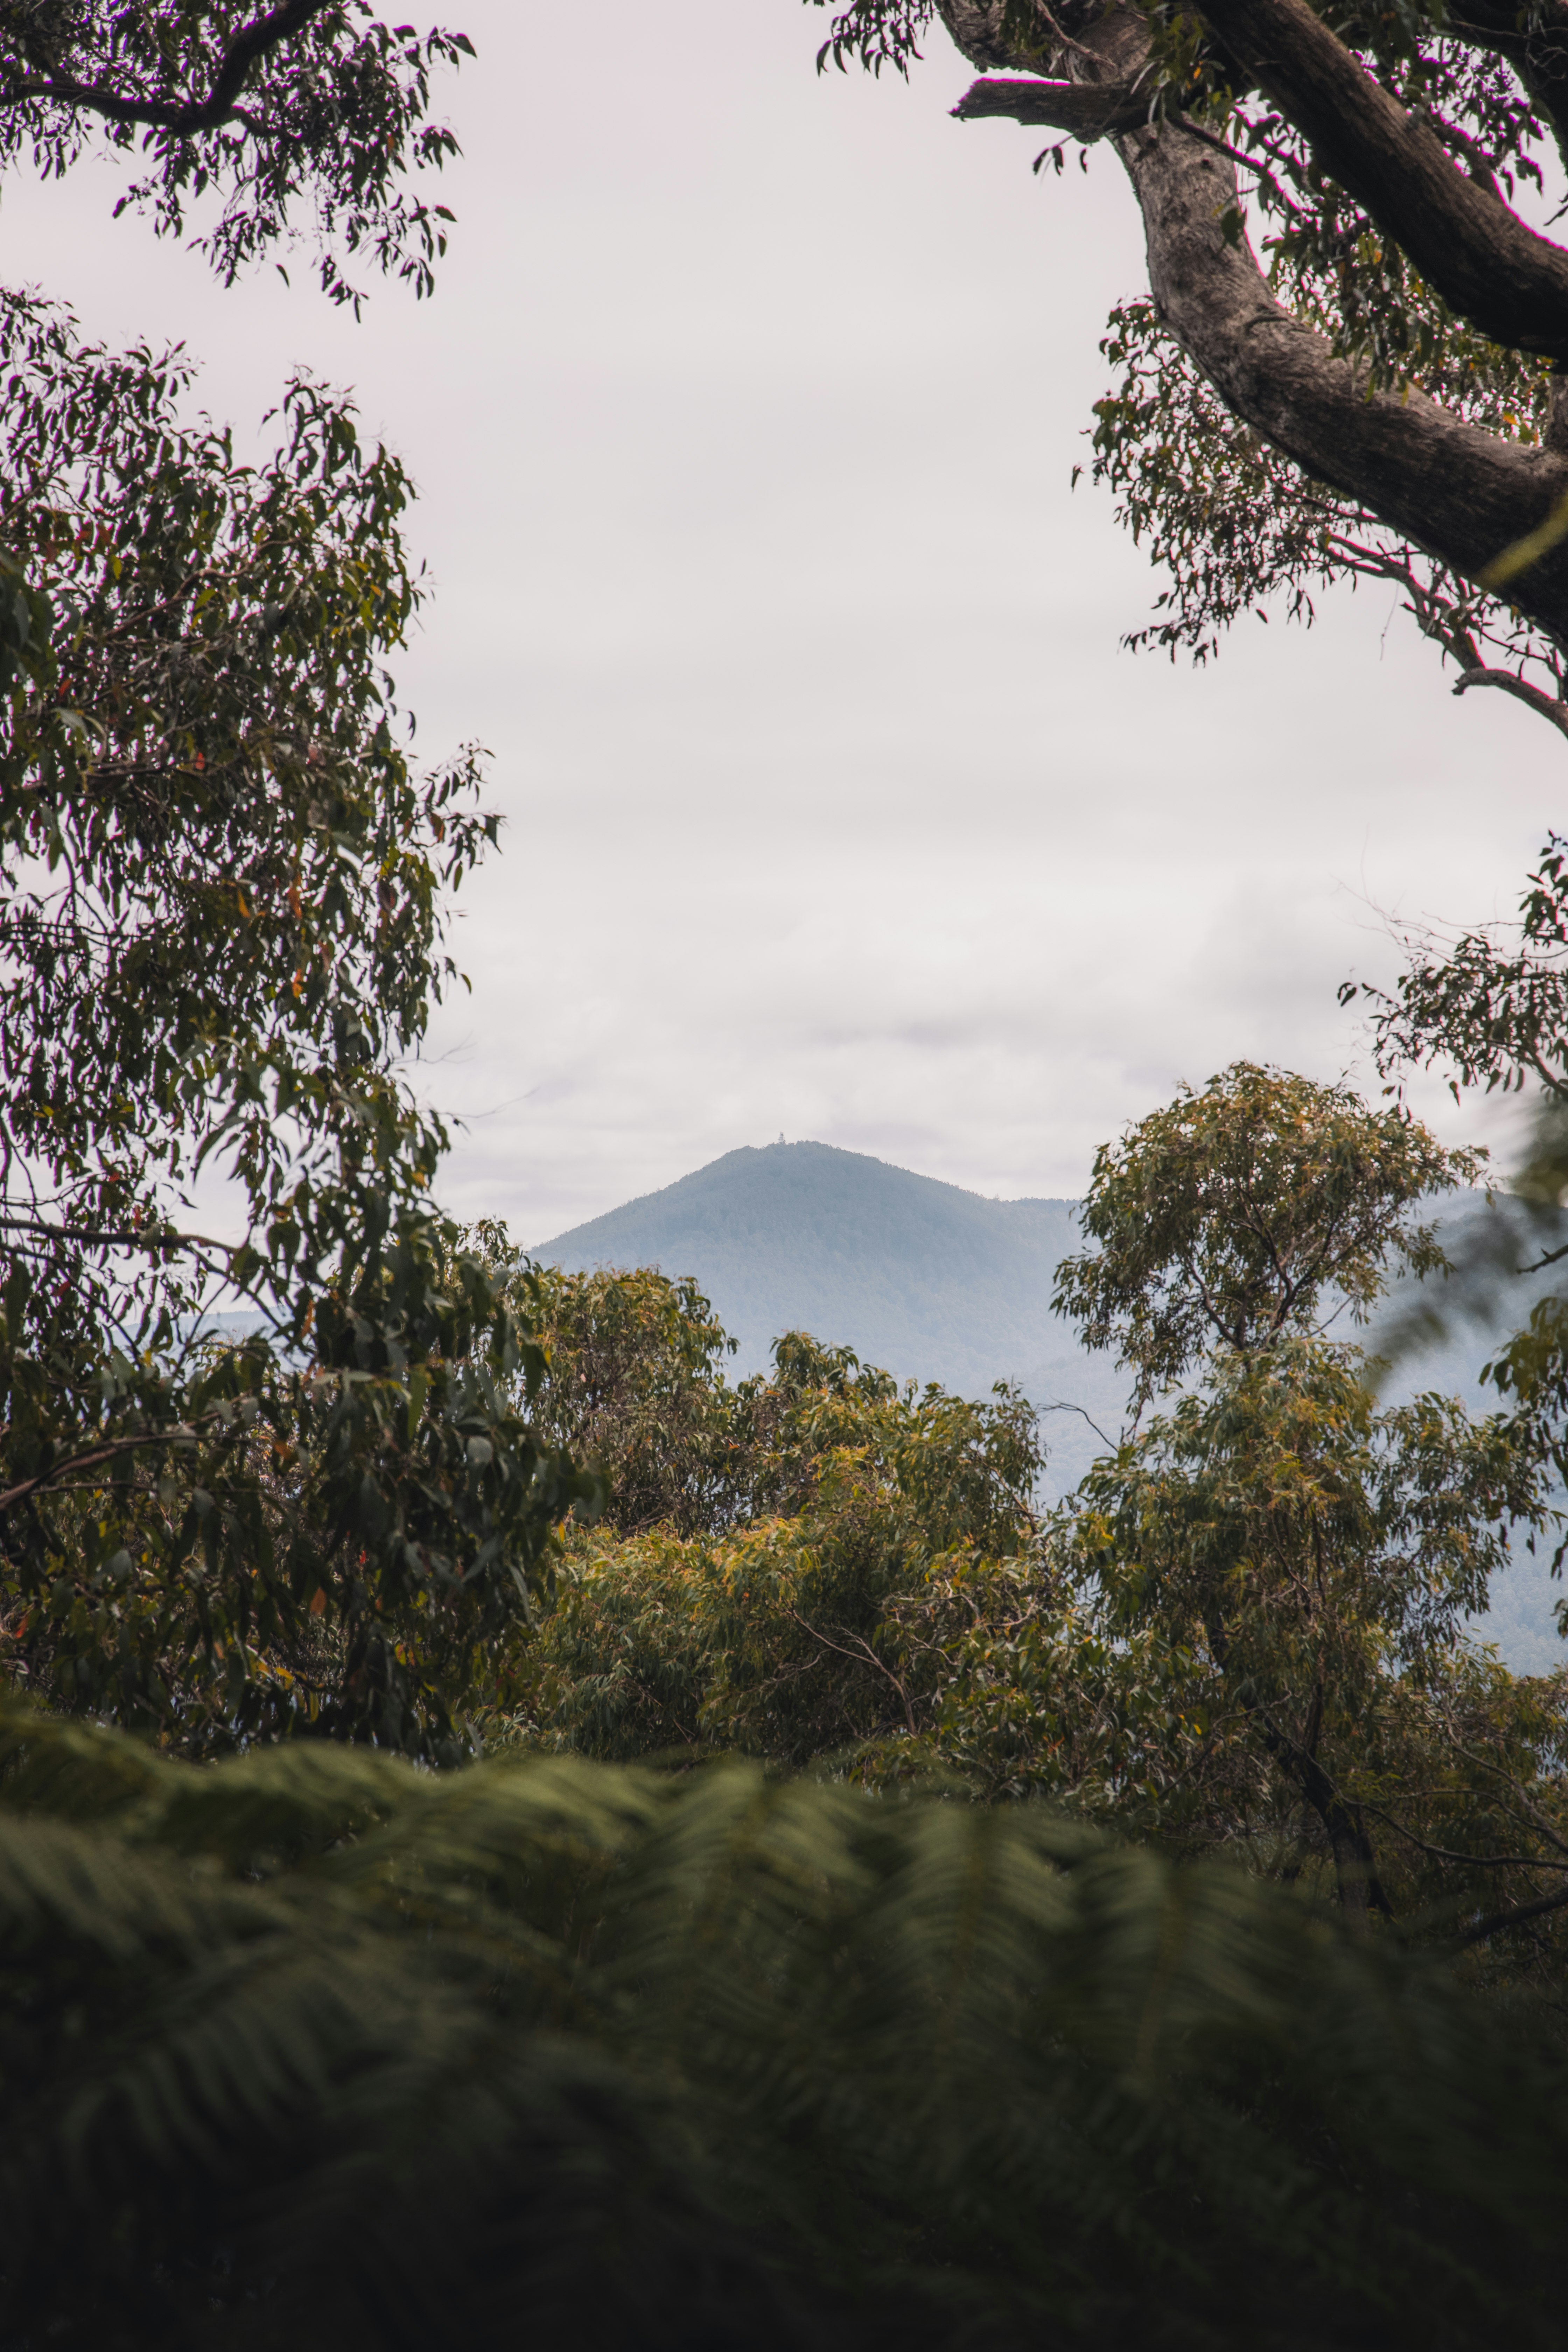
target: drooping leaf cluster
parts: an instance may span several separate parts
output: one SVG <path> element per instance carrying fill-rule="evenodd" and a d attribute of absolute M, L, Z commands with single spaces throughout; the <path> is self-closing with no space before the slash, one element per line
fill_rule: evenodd
<path fill-rule="evenodd" d="M 935 0 L 851 0 L 851 5 L 837 7 L 817 61 L 819 71 L 830 61 L 843 72 L 851 60 L 879 76 L 885 66 L 906 77 L 910 62 L 920 57 L 920 39 L 936 16 Z M 833 0 L 810 0 L 810 5 L 820 7 L 833 5 Z"/>
<path fill-rule="evenodd" d="M 447 207 L 411 194 L 408 173 L 438 170 L 458 152 L 454 132 L 430 116 L 432 72 L 474 53 L 465 36 L 387 24 L 363 0 L 287 0 L 268 12 L 230 0 L 133 0 L 110 7 L 101 0 L 9 0 L 0 11 L 0 164 L 26 160 L 46 178 L 59 176 L 93 147 L 134 158 L 138 175 L 119 205 L 151 211 L 157 233 L 194 238 L 226 284 L 266 254 L 310 240 L 323 289 L 358 310 L 364 293 L 344 271 L 362 261 L 427 295 L 453 215 Z"/>
<path fill-rule="evenodd" d="M 1267 622 L 1276 614 L 1310 625 L 1316 598 L 1336 583 L 1373 580 L 1393 584 L 1415 623 L 1464 676 L 1500 666 L 1558 702 L 1564 684 L 1562 650 L 1500 596 L 1489 593 L 1391 531 L 1367 509 L 1314 479 L 1225 408 L 1144 299 L 1117 306 L 1100 348 L 1120 379 L 1095 405 L 1090 475 L 1117 497 L 1117 518 L 1169 582 L 1154 600 L 1157 618 L 1122 640 L 1132 651 L 1152 648 L 1207 662 L 1234 622 L 1249 612 Z M 1549 408 L 1549 378 L 1532 366 L 1521 380 L 1499 385 L 1475 376 L 1442 387 L 1449 405 L 1491 428 L 1538 440 Z"/>
<path fill-rule="evenodd" d="M 1512 1178 L 1508 1211 L 1476 1224 L 1438 1297 L 1406 1319 L 1399 1336 L 1406 1346 L 1444 1329 L 1449 1321 L 1476 1323 L 1491 1331 L 1514 1320 L 1517 1278 L 1561 1265 L 1566 1255 L 1563 1213 L 1568 1189 L 1568 847 L 1551 835 L 1529 879 L 1517 921 L 1465 930 L 1446 940 L 1426 929 L 1405 933 L 1406 967 L 1392 992 L 1347 982 L 1341 1001 L 1368 1000 L 1373 1051 L 1381 1072 L 1397 1083 L 1410 1069 L 1446 1069 L 1456 1101 L 1468 1089 L 1532 1096 L 1531 1136 Z M 1488 1373 L 1560 1482 L 1568 1475 L 1568 1302 L 1558 1277 L 1531 1305 L 1527 1320 L 1498 1346 Z M 1568 1604 L 1559 1604 L 1559 1622 L 1568 1628 Z"/>
<path fill-rule="evenodd" d="M 389 2347 L 492 2337 L 518 2322 L 588 2347 L 725 2345 L 1279 2347 L 1553 2347 L 1563 2340 L 1555 2263 L 1566 2174 L 1563 2060 L 1545 2018 L 1481 2007 L 1436 1964 L 1354 1942 L 1321 1912 L 1238 1872 L 1104 1843 L 1036 1810 L 888 1801 L 732 1768 L 670 1778 L 535 1759 L 431 1777 L 372 1756 L 292 1747 L 202 1769 L 159 1761 L 140 1746 L 11 1712 L 0 1798 L 0 2033 L 4 2033 L 0 2322 L 8 2341 L 107 2341 L 157 2349 L 253 2341 Z"/>

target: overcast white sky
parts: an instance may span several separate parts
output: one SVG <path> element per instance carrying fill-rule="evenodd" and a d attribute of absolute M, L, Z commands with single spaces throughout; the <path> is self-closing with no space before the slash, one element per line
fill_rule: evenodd
<path fill-rule="evenodd" d="M 425 746 L 486 741 L 505 851 L 464 894 L 457 943 L 475 992 L 438 1024 L 431 1092 L 466 1119 L 445 1188 L 453 1207 L 503 1214 L 531 1243 L 743 1144 L 812 1136 L 999 1195 L 1077 1193 L 1099 1141 L 1241 1054 L 1327 1076 L 1357 1070 L 1360 1034 L 1334 1000 L 1342 976 L 1392 968 L 1376 909 L 1475 920 L 1510 911 L 1530 855 L 1563 812 L 1563 748 L 1542 724 L 1495 695 L 1457 702 L 1388 596 L 1348 596 L 1312 633 L 1249 625 L 1205 673 L 1119 651 L 1156 588 L 1102 494 L 1068 481 L 1106 371 L 1095 346 L 1107 308 L 1145 283 L 1134 206 L 1109 154 L 1058 180 L 1030 177 L 1040 134 L 947 119 L 970 74 L 943 44 L 908 86 L 814 73 L 824 14 L 787 0 L 604 0 L 590 14 L 535 0 L 452 0 L 480 56 L 443 93 L 467 152 L 444 191 L 460 222 L 433 303 L 379 289 L 358 330 L 296 273 L 220 292 L 195 259 L 109 215 L 119 177 L 85 172 L 60 190 L 11 182 L 0 211 L 0 273 L 71 299 L 94 334 L 184 339 L 203 358 L 213 412 L 252 425 L 296 362 L 357 387 L 368 424 L 399 447 L 425 492 L 413 529 L 441 592 L 405 672 Z M 1430 1096 L 1446 1133 L 1479 1133 Z"/>

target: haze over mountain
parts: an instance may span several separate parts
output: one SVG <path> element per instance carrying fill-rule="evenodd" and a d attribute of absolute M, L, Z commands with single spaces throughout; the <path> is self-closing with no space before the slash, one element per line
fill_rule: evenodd
<path fill-rule="evenodd" d="M 1084 1350 L 1070 1326 L 1049 1310 L 1058 1264 L 1079 1246 L 1077 1202 L 1060 1199 L 994 1200 L 835 1146 L 783 1141 L 736 1150 L 657 1192 L 634 1200 L 535 1246 L 534 1257 L 570 1271 L 647 1265 L 696 1279 L 738 1345 L 731 1378 L 766 1369 L 772 1340 L 789 1328 L 803 1328 L 898 1375 L 983 1397 L 998 1380 L 1016 1380 L 1042 1412 L 1049 1488 L 1064 1494 L 1121 1427 L 1128 1382 L 1110 1355 Z M 1521 1552 L 1497 1588 L 1486 1632 L 1516 1671 L 1546 1671 L 1564 1654 L 1552 1619 L 1558 1593 L 1544 1563 Z M 1488 1350 L 1485 1340 L 1458 1339 L 1407 1368 L 1400 1390 L 1436 1386 L 1478 1403 L 1476 1375 Z"/>

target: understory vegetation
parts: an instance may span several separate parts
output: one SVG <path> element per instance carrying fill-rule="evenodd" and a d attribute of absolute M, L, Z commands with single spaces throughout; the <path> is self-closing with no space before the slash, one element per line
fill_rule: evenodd
<path fill-rule="evenodd" d="M 532 1758 L 436 1774 L 358 1748 L 294 1740 L 207 1768 L 166 1761 L 125 1738 L 8 1711 L 1 1721 L 0 1934 L 5 1990 L 4 2323 L 6 2344 L 402 2346 L 541 2337 L 600 2347 L 963 2346 L 1542 2347 L 1557 2344 L 1564 2070 L 1548 2037 L 1462 1992 L 1444 1966 L 1385 1942 L 1364 1945 L 1252 1874 L 1102 1840 L 1041 1808 L 886 1801 L 735 1763 L 685 1775 Z"/>

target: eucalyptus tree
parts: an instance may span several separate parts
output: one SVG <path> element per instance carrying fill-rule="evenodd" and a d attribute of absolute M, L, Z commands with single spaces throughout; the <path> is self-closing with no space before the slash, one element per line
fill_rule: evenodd
<path fill-rule="evenodd" d="M 495 1694 L 510 1627 L 544 1587 L 556 1523 L 598 1491 L 526 1419 L 544 1359 L 484 1267 L 430 1204 L 446 1133 L 399 1075 L 456 969 L 443 950 L 444 898 L 497 837 L 473 751 L 426 772 L 412 763 L 388 669 L 425 593 L 401 534 L 412 488 L 398 460 L 361 442 L 352 404 L 301 378 L 283 390 L 268 456 L 242 465 L 226 433 L 187 415 L 190 367 L 180 352 L 106 352 L 39 297 L 0 302 L 0 1580 L 11 1667 L 54 1697 L 204 1747 L 304 1723 L 440 1755 L 461 1748 L 464 1693 Z M 355 256 L 428 292 L 449 215 L 409 191 L 456 148 L 428 112 L 430 70 L 467 44 L 389 29 L 359 5 L 293 0 L 253 19 L 226 6 L 48 5 L 0 9 L 0 114 L 9 161 L 63 172 L 96 140 L 138 161 L 128 198 L 176 235 L 200 199 L 201 242 L 222 278 L 308 234 L 328 293 L 356 303 Z"/>
<path fill-rule="evenodd" d="M 1500 688 L 1568 732 L 1563 656 L 1568 642 L 1568 251 L 1514 206 L 1560 189 L 1568 124 L 1568 8 L 1563 0 L 1357 0 L 1322 10 L 1297 0 L 838 0 L 823 57 L 904 70 L 939 24 L 984 74 L 954 111 L 963 121 L 1005 119 L 1061 135 L 1039 162 L 1105 142 L 1123 167 L 1147 236 L 1150 293 L 1115 310 L 1104 346 L 1120 381 L 1098 407 L 1092 465 L 1168 577 L 1152 625 L 1133 638 L 1206 656 L 1237 614 L 1275 604 L 1310 619 L 1314 591 L 1339 579 L 1386 580 L 1457 672 L 1454 688 Z"/>
<path fill-rule="evenodd" d="M 1568 1818 L 1563 1803 L 1568 1676 L 1521 1686 L 1478 1650 L 1467 1629 L 1507 1559 L 1509 1529 L 1546 1525 L 1540 1434 L 1516 1414 L 1475 1418 L 1437 1393 L 1381 1406 L 1368 1389 L 1366 1352 L 1335 1326 L 1366 1315 L 1400 1270 L 1432 1274 L 1446 1264 L 1430 1216 L 1435 1190 L 1475 1173 L 1468 1155 L 1446 1150 L 1400 1107 L 1371 1111 L 1346 1090 L 1241 1064 L 1141 1123 L 1099 1157 L 1084 1214 L 1095 1248 L 1063 1267 L 1058 1305 L 1136 1372 L 1144 1401 L 1163 1389 L 1163 1411 L 1088 1475 L 1061 1548 L 1071 1579 L 1091 1595 L 1105 1636 L 1142 1675 L 1155 1659 L 1172 1703 L 1164 1759 L 1146 1750 L 1124 1793 L 1176 1835 L 1247 1841 L 1291 1875 L 1326 1864 L 1352 1916 L 1436 1907 L 1478 1942 L 1558 1913 L 1568 1902 Z"/>

